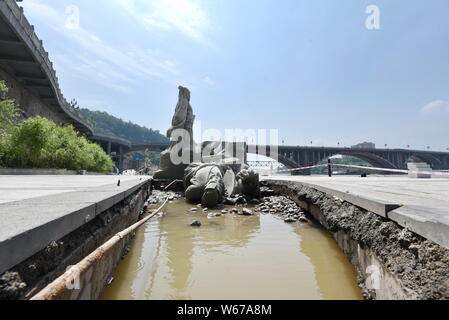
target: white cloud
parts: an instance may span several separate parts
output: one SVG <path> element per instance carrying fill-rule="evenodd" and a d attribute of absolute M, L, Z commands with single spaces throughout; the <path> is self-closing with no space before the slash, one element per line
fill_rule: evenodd
<path fill-rule="evenodd" d="M 214 86 L 216 83 L 216 81 L 211 79 L 209 76 L 205 76 L 203 79 L 203 82 L 207 84 L 207 85 Z"/>
<path fill-rule="evenodd" d="M 56 57 L 55 63 L 64 69 L 69 68 L 77 76 L 87 80 L 91 79 L 104 86 L 125 93 L 131 92 L 133 84 L 141 79 L 154 78 L 161 79 L 177 85 L 177 80 L 172 78 L 179 73 L 177 69 L 180 64 L 176 61 L 166 59 L 160 52 L 136 47 L 128 46 L 126 51 L 108 44 L 103 41 L 96 35 L 86 30 L 81 26 L 74 28 L 66 28 L 66 12 L 59 12 L 38 0 L 29 0 L 23 3 L 26 15 L 32 18 L 32 20 L 47 25 L 58 34 L 75 43 L 76 48 L 68 47 L 64 53 L 50 53 Z"/>
<path fill-rule="evenodd" d="M 210 23 L 207 15 L 200 5 L 199 1 L 189 0 L 159 0 L 155 1 L 139 0 L 116 0 L 116 3 L 122 7 L 126 12 L 132 16 L 133 20 L 137 21 L 151 31 L 158 30 L 168 31 L 171 30 L 176 30 L 180 32 L 194 40 L 203 44 L 210 45 L 205 35 L 206 30 L 210 29 Z"/>
<path fill-rule="evenodd" d="M 421 112 L 425 113 L 442 112 L 449 112 L 449 101 L 438 100 L 434 100 L 436 101 L 433 101 L 428 104 L 421 109 Z"/>
<path fill-rule="evenodd" d="M 92 110 L 104 110 L 109 105 L 107 101 L 95 99 L 82 99 L 77 101 L 79 106 L 83 107 L 84 108 L 86 107 Z"/>

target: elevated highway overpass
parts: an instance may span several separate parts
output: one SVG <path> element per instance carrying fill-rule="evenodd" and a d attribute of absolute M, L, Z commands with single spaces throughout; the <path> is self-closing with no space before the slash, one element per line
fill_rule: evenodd
<path fill-rule="evenodd" d="M 48 55 L 43 46 L 43 42 L 36 35 L 33 27 L 24 16 L 23 9 L 17 5 L 16 1 L 10 0 L 0 0 L 0 79 L 6 80 L 9 87 L 9 94 L 21 108 L 24 117 L 42 116 L 52 120 L 59 125 L 71 124 L 80 132 L 88 136 L 93 134 L 94 127 L 92 122 L 75 109 L 71 107 L 64 97 L 59 87 L 58 78 Z"/>

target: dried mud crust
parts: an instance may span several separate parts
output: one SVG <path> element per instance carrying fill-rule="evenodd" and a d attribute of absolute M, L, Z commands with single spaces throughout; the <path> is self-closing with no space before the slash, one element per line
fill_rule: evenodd
<path fill-rule="evenodd" d="M 418 299 L 449 299 L 449 250 L 408 230 L 389 220 L 334 197 L 314 189 L 306 187 L 294 182 L 278 181 L 263 182 L 276 192 L 287 196 L 296 201 L 304 201 L 315 205 L 319 207 L 327 225 L 325 227 L 330 231 L 334 233 L 342 230 L 346 233 L 363 248 L 370 249 L 391 273 L 401 281 L 402 285 L 416 293 Z M 366 289 L 361 285 L 366 299 L 375 298 L 375 293 Z"/>

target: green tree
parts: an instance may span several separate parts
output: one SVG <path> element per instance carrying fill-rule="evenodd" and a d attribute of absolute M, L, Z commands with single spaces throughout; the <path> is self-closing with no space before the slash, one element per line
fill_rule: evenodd
<path fill-rule="evenodd" d="M 73 170 L 85 170 L 97 172 L 108 172 L 112 170 L 113 166 L 112 160 L 103 150 L 99 145 L 90 142 L 84 137 L 79 137 L 77 132 L 72 126 L 60 127 L 46 118 L 37 117 L 27 119 L 15 128 L 10 138 L 9 148 L 4 161 L 7 166 L 25 168 L 57 168 Z"/>
<path fill-rule="evenodd" d="M 100 134 L 113 135 L 126 139 L 134 143 L 144 142 L 161 143 L 168 143 L 169 139 L 163 135 L 157 130 L 150 129 L 133 123 L 129 121 L 125 121 L 119 118 L 113 116 L 105 112 L 97 111 L 93 111 L 85 108 L 80 110 L 80 112 L 95 122 L 95 132 Z"/>
<path fill-rule="evenodd" d="M 19 114 L 18 110 L 15 104 L 14 100 L 8 98 L 8 88 L 6 84 L 3 80 L 0 80 L 0 165 L 1 167 L 6 152 L 8 148 L 8 144 L 11 132 L 12 132 L 16 124 Z"/>
<path fill-rule="evenodd" d="M 6 134 L 11 132 L 15 125 L 18 117 L 19 113 L 14 100 L 8 98 L 8 88 L 6 84 L 3 80 L 0 80 L 0 135 Z"/>
<path fill-rule="evenodd" d="M 8 89 L 5 81 L 0 81 L 0 166 L 20 168 L 49 168 L 75 170 L 85 170 L 97 172 L 110 172 L 114 166 L 112 160 L 99 145 L 90 142 L 84 137 L 80 137 L 77 132 L 72 126 L 60 127 L 48 119 L 40 117 L 30 118 L 18 124 L 18 119 L 20 114 L 14 100 L 8 98 Z"/>

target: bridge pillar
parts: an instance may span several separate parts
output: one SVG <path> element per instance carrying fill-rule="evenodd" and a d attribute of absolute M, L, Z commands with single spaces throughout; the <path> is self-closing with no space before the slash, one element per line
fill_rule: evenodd
<path fill-rule="evenodd" d="M 124 161 L 123 148 L 120 144 L 119 151 L 119 173 L 123 173 L 124 165 Z"/>
<path fill-rule="evenodd" d="M 111 147 L 112 145 L 110 141 L 108 142 L 107 143 L 107 154 L 110 155 L 111 153 Z"/>
<path fill-rule="evenodd" d="M 394 164 L 396 167 L 397 168 L 401 169 L 402 167 L 402 154 L 398 152 L 396 155 L 396 162 Z"/>
<path fill-rule="evenodd" d="M 443 157 L 442 161 L 443 165 L 443 170 L 449 170 L 449 156 L 445 156 L 447 157 Z"/>

